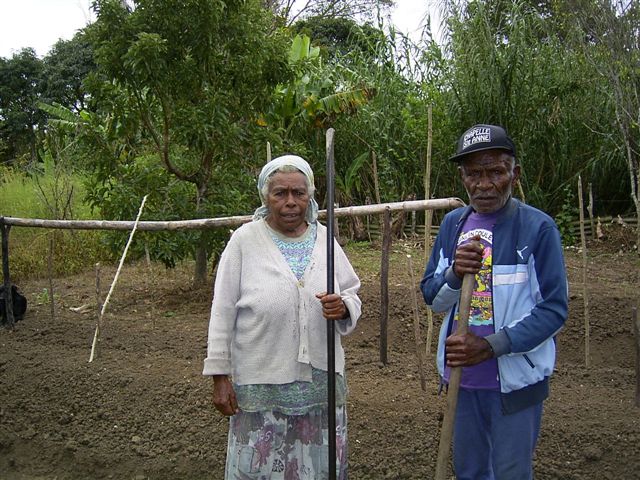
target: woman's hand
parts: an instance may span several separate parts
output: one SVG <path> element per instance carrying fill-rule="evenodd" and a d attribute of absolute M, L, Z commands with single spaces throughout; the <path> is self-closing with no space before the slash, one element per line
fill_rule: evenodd
<path fill-rule="evenodd" d="M 323 316 L 329 320 L 341 320 L 346 318 L 350 315 L 341 297 L 337 294 L 328 294 L 325 292 L 316 294 L 316 297 L 321 301 L 323 312 Z"/>
<path fill-rule="evenodd" d="M 213 375 L 214 385 L 213 402 L 216 409 L 225 416 L 231 416 L 239 412 L 236 396 L 233 386 L 227 375 Z"/>

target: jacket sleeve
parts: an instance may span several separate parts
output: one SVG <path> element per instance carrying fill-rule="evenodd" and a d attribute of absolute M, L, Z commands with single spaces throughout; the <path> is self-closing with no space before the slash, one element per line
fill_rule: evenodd
<path fill-rule="evenodd" d="M 533 267 L 531 273 L 532 294 L 536 300 L 536 304 L 528 315 L 514 325 L 503 329 L 511 342 L 511 353 L 519 353 L 531 351 L 548 339 L 556 335 L 563 327 L 568 314 L 568 284 L 560 235 L 556 225 L 545 225 L 539 232 L 534 255 Z"/>
<path fill-rule="evenodd" d="M 361 301 L 357 294 L 361 284 L 357 275 L 343 250 L 336 242 L 334 247 L 335 261 L 335 272 L 337 279 L 337 284 L 340 290 L 340 295 L 349 313 L 349 318 L 336 322 L 336 331 L 342 335 L 347 335 L 353 331 L 361 314 Z"/>
<path fill-rule="evenodd" d="M 462 282 L 453 272 L 452 263 L 452 259 L 447 256 L 452 249 L 451 244 L 455 239 L 446 237 L 453 234 L 453 229 L 449 218 L 445 217 L 440 228 L 440 230 L 435 242 L 424 274 L 420 284 L 421 290 L 426 303 L 434 312 L 444 312 L 452 308 L 459 300 L 461 284 Z"/>
<path fill-rule="evenodd" d="M 240 294 L 241 263 L 242 259 L 238 239 L 234 234 L 222 254 L 218 265 L 214 287 L 214 292 L 209 323 L 207 349 L 207 356 L 204 362 L 203 375 L 220 375 L 232 373 L 231 362 L 231 344 L 237 316 L 237 304 Z"/>

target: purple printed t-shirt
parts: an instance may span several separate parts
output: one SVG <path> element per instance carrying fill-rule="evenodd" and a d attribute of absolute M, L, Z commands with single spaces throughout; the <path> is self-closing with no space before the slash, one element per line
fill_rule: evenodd
<path fill-rule="evenodd" d="M 480 271 L 476 276 L 475 286 L 471 301 L 471 305 L 469 317 L 469 331 L 480 337 L 485 337 L 495 332 L 493 315 L 492 290 L 492 240 L 493 230 L 497 217 L 497 213 L 483 214 L 473 212 L 468 216 L 458 241 L 458 245 L 468 243 L 474 236 L 479 236 L 484 247 L 483 256 L 483 264 Z M 469 389 L 499 390 L 499 381 L 497 359 L 491 358 L 476 365 L 463 368 L 460 386 Z M 445 368 L 445 382 L 449 381 L 450 367 Z M 458 315 L 456 312 L 452 332 L 457 329 Z"/>

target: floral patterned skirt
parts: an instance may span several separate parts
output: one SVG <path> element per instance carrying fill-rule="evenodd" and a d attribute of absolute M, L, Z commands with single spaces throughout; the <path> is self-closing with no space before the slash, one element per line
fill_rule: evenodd
<path fill-rule="evenodd" d="M 241 412 L 231 417 L 228 440 L 225 480 L 328 480 L 328 421 L 327 408 L 318 408 L 301 415 L 287 415 L 274 410 L 255 412 Z M 336 407 L 336 479 L 347 480 L 347 422 L 346 405 Z"/>

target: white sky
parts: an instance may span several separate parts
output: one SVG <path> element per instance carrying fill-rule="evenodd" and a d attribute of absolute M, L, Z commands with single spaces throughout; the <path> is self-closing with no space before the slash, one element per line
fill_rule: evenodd
<path fill-rule="evenodd" d="M 55 42 L 61 38 L 67 40 L 71 39 L 78 29 L 83 28 L 93 18 L 90 9 L 91 0 L 0 0 L 0 56 L 8 58 L 25 47 L 31 47 L 35 49 L 37 55 L 41 57 L 45 56 Z M 416 39 L 424 22 L 427 9 L 436 10 L 429 6 L 434 5 L 434 0 L 396 0 L 396 7 L 392 16 L 393 21 L 398 29 Z M 432 31 L 437 32 L 437 18 L 432 18 Z"/>

